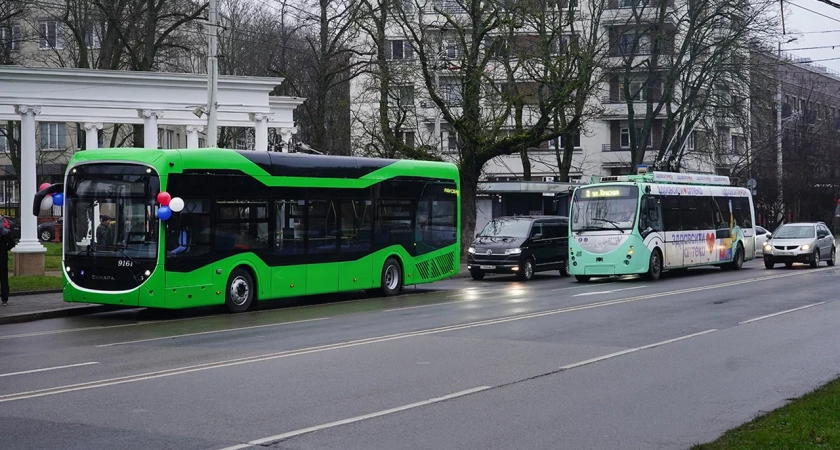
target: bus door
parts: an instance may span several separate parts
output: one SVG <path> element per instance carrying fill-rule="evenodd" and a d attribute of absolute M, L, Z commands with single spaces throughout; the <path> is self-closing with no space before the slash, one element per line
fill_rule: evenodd
<path fill-rule="evenodd" d="M 164 224 L 164 237 L 167 301 L 176 301 L 179 305 L 188 306 L 192 304 L 206 304 L 211 293 L 215 276 L 215 266 L 212 262 L 210 249 L 211 231 L 208 200 L 185 200 L 185 206 L 182 212 L 174 213 Z M 138 238 L 149 231 L 133 227 L 129 232 L 132 238 Z"/>
<path fill-rule="evenodd" d="M 683 250 L 683 246 L 685 234 L 682 227 L 679 200 L 679 196 L 661 196 L 661 203 L 663 223 L 665 233 L 665 242 L 663 259 L 665 268 L 674 268 L 683 266 L 684 262 Z"/>
<path fill-rule="evenodd" d="M 339 236 L 338 219 L 340 200 L 322 199 L 308 199 L 307 204 L 306 249 L 308 262 L 306 272 L 306 294 L 316 294 L 337 292 L 339 279 Z"/>

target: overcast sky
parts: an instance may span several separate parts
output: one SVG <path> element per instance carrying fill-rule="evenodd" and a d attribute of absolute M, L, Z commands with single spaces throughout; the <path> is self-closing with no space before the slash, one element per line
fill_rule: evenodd
<path fill-rule="evenodd" d="M 820 64 L 840 73 L 840 10 L 817 0 L 790 0 L 785 2 L 786 6 L 785 21 L 787 32 L 792 37 L 797 37 L 796 41 L 783 45 L 782 49 L 795 56 L 811 58 L 816 64 Z M 806 50 L 797 50 L 795 49 L 827 46 L 838 45 L 834 48 L 830 48 Z M 824 17 L 818 14 L 829 16 Z M 810 12 L 804 8 L 815 12 Z M 822 31 L 832 31 L 823 33 Z"/>

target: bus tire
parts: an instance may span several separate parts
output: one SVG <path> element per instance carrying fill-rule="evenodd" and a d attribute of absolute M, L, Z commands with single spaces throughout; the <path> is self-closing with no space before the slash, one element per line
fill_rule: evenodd
<path fill-rule="evenodd" d="M 579 282 L 584 283 L 590 281 L 591 277 L 592 276 L 584 275 L 575 275 L 576 280 Z"/>
<path fill-rule="evenodd" d="M 385 296 L 392 296 L 396 295 L 400 292 L 403 283 L 402 274 L 402 269 L 398 261 L 394 257 L 389 257 L 384 263 L 381 276 L 381 280 L 380 293 Z"/>
<path fill-rule="evenodd" d="M 661 275 L 662 271 L 662 258 L 660 250 L 658 248 L 653 250 L 650 258 L 648 271 L 643 275 L 644 278 L 651 281 L 655 281 L 659 279 Z"/>
<path fill-rule="evenodd" d="M 251 307 L 255 293 L 255 286 L 252 277 L 248 271 L 240 266 L 232 271 L 228 279 L 225 300 L 226 306 L 230 312 L 235 313 L 245 312 Z"/>
<path fill-rule="evenodd" d="M 736 249 L 735 255 L 732 262 L 724 265 L 723 268 L 734 271 L 739 270 L 743 267 L 745 253 L 742 245 L 739 243 Z"/>
<path fill-rule="evenodd" d="M 569 277 L 570 275 L 570 262 L 569 258 L 567 258 L 563 266 L 559 271 L 560 275 L 563 277 Z"/>

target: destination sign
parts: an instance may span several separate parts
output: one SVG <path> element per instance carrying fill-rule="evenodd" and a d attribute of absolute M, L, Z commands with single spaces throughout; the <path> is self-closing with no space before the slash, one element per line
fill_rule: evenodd
<path fill-rule="evenodd" d="M 579 191 L 579 198 L 586 199 L 611 198 L 618 197 L 635 197 L 636 195 L 635 187 L 627 186 L 606 186 L 602 187 L 597 187 L 581 189 Z"/>

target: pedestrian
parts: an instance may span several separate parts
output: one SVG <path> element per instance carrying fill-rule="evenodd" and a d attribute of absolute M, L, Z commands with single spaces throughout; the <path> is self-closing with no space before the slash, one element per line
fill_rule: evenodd
<path fill-rule="evenodd" d="M 111 221 L 110 217 L 106 215 L 100 215 L 100 223 L 96 230 L 96 244 L 99 246 L 105 246 L 109 244 L 109 238 L 110 230 L 109 226 Z"/>
<path fill-rule="evenodd" d="M 11 232 L 8 221 L 3 221 L 5 222 L 0 233 L 0 298 L 2 301 L 2 306 L 8 306 L 9 290 L 9 282 L 8 277 L 9 273 L 8 257 L 8 253 L 16 244 Z"/>

